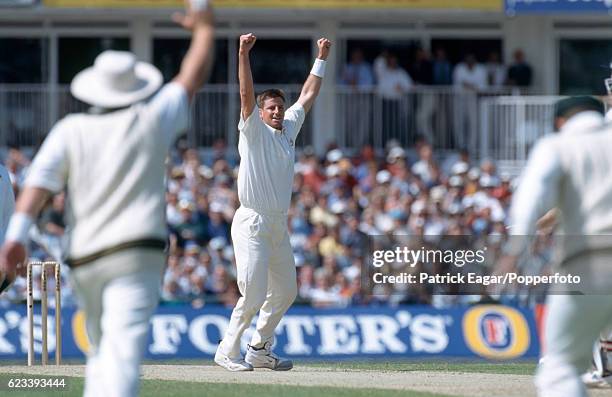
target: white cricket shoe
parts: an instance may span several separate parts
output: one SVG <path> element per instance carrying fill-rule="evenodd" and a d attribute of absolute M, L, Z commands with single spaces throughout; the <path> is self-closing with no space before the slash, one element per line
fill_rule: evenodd
<path fill-rule="evenodd" d="M 236 372 L 253 371 L 253 366 L 245 361 L 243 358 L 237 359 L 231 359 L 226 355 L 217 350 L 214 359 L 215 363 L 229 371 Z"/>
<path fill-rule="evenodd" d="M 250 364 L 255 368 L 266 368 L 277 371 L 287 371 L 293 369 L 293 364 L 291 360 L 285 359 L 278 356 L 271 351 L 271 346 L 270 342 L 266 342 L 263 347 L 258 349 L 249 345 L 245 357 L 245 361 Z"/>
<path fill-rule="evenodd" d="M 586 373 L 581 376 L 583 382 L 587 388 L 608 388 L 612 387 L 612 373 L 605 373 L 603 377 L 599 371 L 595 370 Z"/>

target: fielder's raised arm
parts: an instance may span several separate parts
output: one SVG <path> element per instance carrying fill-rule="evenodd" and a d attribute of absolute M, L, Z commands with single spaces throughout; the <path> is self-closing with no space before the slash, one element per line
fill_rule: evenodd
<path fill-rule="evenodd" d="M 317 41 L 318 49 L 318 54 L 311 72 L 308 77 L 303 87 L 298 101 L 303 107 L 306 112 L 309 112 L 315 100 L 319 93 L 325 73 L 327 57 L 328 58 L 332 42 L 326 38 L 322 38 Z"/>
<path fill-rule="evenodd" d="M 240 36 L 239 59 L 238 69 L 239 75 L 240 94 L 241 104 L 241 111 L 242 119 L 245 120 L 250 116 L 254 109 L 256 103 L 255 94 L 249 55 L 257 39 L 255 35 L 251 33 Z"/>
<path fill-rule="evenodd" d="M 211 0 L 186 0 L 186 13 L 182 14 L 178 13 L 173 15 L 173 20 L 179 24 L 184 28 L 192 32 L 192 39 L 188 51 L 183 59 L 179 73 L 173 81 L 183 86 L 191 100 L 207 79 L 213 63 L 214 57 L 214 18 L 211 4 Z"/>

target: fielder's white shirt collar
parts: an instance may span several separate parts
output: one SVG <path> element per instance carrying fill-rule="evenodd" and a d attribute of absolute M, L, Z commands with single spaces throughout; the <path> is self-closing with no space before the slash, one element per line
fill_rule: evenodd
<path fill-rule="evenodd" d="M 583 133 L 593 129 L 595 129 L 602 125 L 603 121 L 603 116 L 599 113 L 595 111 L 586 111 L 577 114 L 569 118 L 560 130 L 559 132 L 562 134 L 573 133 Z"/>

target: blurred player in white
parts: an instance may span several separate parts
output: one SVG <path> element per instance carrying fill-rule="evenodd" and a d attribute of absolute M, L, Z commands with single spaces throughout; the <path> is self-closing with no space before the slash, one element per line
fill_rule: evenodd
<path fill-rule="evenodd" d="M 3 165 L 0 165 L 0 244 L 4 241 L 6 231 L 10 218 L 14 211 L 15 207 L 15 199 L 14 192 L 8 171 Z M 14 275 L 10 274 L 8 278 L 6 273 L 0 270 L 0 294 L 10 286 L 14 279 Z"/>
<path fill-rule="evenodd" d="M 587 387 L 591 388 L 604 387 L 610 387 L 612 384 L 612 326 L 610 326 L 601 333 L 593 348 L 593 369 L 582 376 L 582 379 Z M 608 95 L 606 100 L 608 108 L 605 117 L 606 122 L 612 122 L 612 110 L 610 107 L 612 104 L 612 77 L 605 79 L 605 85 Z M 609 68 L 612 69 L 612 63 Z"/>
<path fill-rule="evenodd" d="M 560 230 L 559 237 L 562 254 L 558 271 L 564 274 L 581 275 L 582 283 L 568 288 L 584 291 L 585 295 L 570 294 L 560 286 L 556 286 L 554 292 L 548 296 L 544 334 L 545 356 L 539 367 L 536 382 L 540 397 L 586 397 L 586 389 L 580 376 L 589 366 L 593 342 L 612 319 L 612 296 L 608 295 L 612 287 L 612 237 L 612 162 L 608 149 L 612 146 L 612 128 L 604 124 L 603 103 L 591 97 L 575 97 L 559 101 L 556 106 L 555 123 L 560 132 L 541 139 L 533 149 L 512 203 L 511 216 L 511 232 L 516 237 L 509 253 L 517 254 L 526 248 L 528 237 L 534 234 L 537 220 L 549 210 L 556 207 Z"/>
<path fill-rule="evenodd" d="M 284 314 L 294 301 L 297 292 L 295 263 L 290 244 L 287 226 L 287 213 L 289 209 L 294 172 L 295 142 L 306 115 L 311 108 L 320 90 L 331 45 L 330 41 L 322 38 L 318 42 L 318 56 L 296 103 L 286 110 L 284 94 L 278 90 L 268 90 L 261 93 L 256 99 L 251 71 L 249 54 L 256 41 L 254 34 L 247 34 L 240 37 L 239 60 L 239 74 L 241 105 L 241 118 L 238 128 L 240 132 L 238 149 L 241 157 L 238 179 L 238 193 L 241 206 L 234 216 L 231 232 L 237 264 L 237 281 L 241 297 L 232 313 L 229 325 L 215 356 L 215 363 L 231 371 L 250 371 L 254 368 L 268 368 L 274 370 L 290 370 L 293 366 L 291 361 L 276 356 L 272 351 L 274 331 Z M 243 333 L 250 325 L 253 316 L 260 311 L 256 328 L 243 360 L 240 349 L 240 340 Z"/>
<path fill-rule="evenodd" d="M 84 395 L 89 396 L 134 396 L 138 394 L 139 366 L 145 351 L 150 317 L 157 305 L 162 272 L 165 262 L 164 250 L 167 233 L 165 218 L 165 161 L 168 150 L 179 133 L 187 128 L 189 120 L 189 104 L 207 76 L 213 57 L 214 33 L 212 9 L 200 1 L 200 8 L 188 7 L 187 15 L 175 15 L 175 20 L 192 33 L 191 45 L 174 80 L 162 88 L 163 79 L 160 72 L 152 65 L 137 61 L 133 53 L 108 51 L 97 56 L 94 66 L 77 74 L 71 85 L 71 92 L 77 98 L 95 107 L 95 112 L 70 115 L 56 124 L 34 159 L 6 235 L 6 241 L 0 252 L 0 265 L 4 271 L 11 273 L 26 261 L 25 247 L 30 227 L 49 195 L 67 189 L 69 201 L 68 216 L 71 231 L 67 262 L 70 266 L 76 292 L 87 319 L 87 331 L 92 346 L 88 356 Z"/>
<path fill-rule="evenodd" d="M 605 331 L 601 333 L 599 340 L 595 344 L 593 348 L 593 369 L 582 376 L 582 379 L 586 386 L 590 388 L 610 387 L 612 384 L 612 328 L 608 327 Z"/>

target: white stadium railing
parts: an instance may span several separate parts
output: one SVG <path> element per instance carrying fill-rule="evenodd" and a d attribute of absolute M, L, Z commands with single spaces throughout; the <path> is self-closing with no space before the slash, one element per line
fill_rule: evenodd
<path fill-rule="evenodd" d="M 394 138 L 407 145 L 412 144 L 417 136 L 423 136 L 439 150 L 447 150 L 461 148 L 473 149 L 477 147 L 478 139 L 478 102 L 491 96 L 508 95 L 513 91 L 508 88 L 502 88 L 478 92 L 450 87 L 417 86 L 399 100 L 388 100 L 378 95 L 375 88 L 359 89 L 338 86 L 336 96 L 336 106 L 338 113 L 336 128 L 339 144 L 346 147 L 358 147 L 369 144 L 382 149 L 385 142 Z"/>
<path fill-rule="evenodd" d="M 402 145 L 411 145 L 417 136 L 424 136 L 439 151 L 467 148 L 475 159 L 489 157 L 520 166 L 525 160 L 529 149 L 538 137 L 552 130 L 552 108 L 557 97 L 543 97 L 512 95 L 508 88 L 479 92 L 460 90 L 453 87 L 431 87 L 417 86 L 399 100 L 384 100 L 373 87 L 357 89 L 339 86 L 335 91 L 335 138 L 338 146 L 358 149 L 368 143 L 381 150 L 388 140 L 397 139 Z M 48 85 L 0 85 L 0 145 L 38 146 L 56 121 L 67 114 L 86 110 L 88 106 L 72 98 L 67 86 L 55 87 Z M 198 94 L 194 105 L 192 123 L 187 135 L 188 142 L 193 146 L 204 147 L 210 146 L 222 138 L 231 146 L 236 145 L 239 110 L 238 86 L 229 85 L 209 85 Z M 297 144 L 303 146 L 312 144 L 313 122 L 309 116 Z M 299 95 L 301 87 L 297 85 L 275 86 L 284 90 L 292 103 Z"/>
<path fill-rule="evenodd" d="M 493 98 L 486 98 L 480 101 L 479 108 L 480 122 L 479 135 L 480 139 L 479 150 L 479 158 L 494 158 L 501 167 L 512 173 L 522 167 L 526 161 L 530 150 L 533 146 L 537 139 L 553 131 L 554 111 L 554 103 L 562 97 L 555 96 L 504 96 Z"/>
<path fill-rule="evenodd" d="M 0 146 L 12 145 L 21 146 L 39 146 L 56 121 L 68 114 L 86 111 L 89 106 L 71 97 L 68 86 L 53 87 L 46 85 L 0 85 Z M 212 146 L 218 139 L 223 139 L 232 144 L 236 143 L 239 112 L 238 86 L 225 85 L 209 85 L 199 93 L 194 103 L 191 126 L 187 133 L 188 142 L 194 146 Z M 290 101 L 295 101 L 299 95 L 301 86 L 273 86 L 284 90 Z M 311 144 L 311 122 L 307 120 L 300 135 L 301 144 Z"/>

